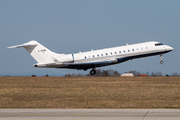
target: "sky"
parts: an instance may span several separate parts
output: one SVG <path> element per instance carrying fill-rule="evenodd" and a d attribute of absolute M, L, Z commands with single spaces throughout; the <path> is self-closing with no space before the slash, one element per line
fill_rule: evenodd
<path fill-rule="evenodd" d="M 80 51 L 86 51 L 119 46 L 125 45 L 126 43 L 131 44 L 152 41 L 159 41 L 174 48 L 174 51 L 163 55 L 164 59 L 164 64 L 160 65 L 160 57 L 156 56 L 128 61 L 123 63 L 101 68 L 102 69 L 113 69 L 121 73 L 127 72 L 131 70 L 136 70 L 143 73 L 149 71 L 149 72 L 164 71 L 165 74 L 180 73 L 180 53 L 179 55 L 180 47 L 180 1 L 176 0 L 0 0 L 0 54 L 1 58 L 0 67 L 0 76 L 10 75 L 19 76 L 24 75 L 24 76 L 33 74 L 38 75 L 47 75 L 45 74 L 60 76 L 70 73 L 71 74 L 75 73 L 88 74 L 90 70 L 86 71 L 81 71 L 68 69 L 38 68 L 32 67 L 36 62 L 24 48 L 12 49 L 7 49 L 7 47 L 24 43 L 35 40 L 54 52 L 67 54 L 70 53 L 76 53 Z"/>

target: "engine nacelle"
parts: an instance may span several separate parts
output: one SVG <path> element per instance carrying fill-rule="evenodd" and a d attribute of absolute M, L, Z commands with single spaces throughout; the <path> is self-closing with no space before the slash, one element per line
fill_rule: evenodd
<path fill-rule="evenodd" d="M 73 63 L 74 61 L 73 55 L 71 54 L 66 54 L 68 55 L 61 56 L 56 58 L 59 62 L 64 63 Z"/>

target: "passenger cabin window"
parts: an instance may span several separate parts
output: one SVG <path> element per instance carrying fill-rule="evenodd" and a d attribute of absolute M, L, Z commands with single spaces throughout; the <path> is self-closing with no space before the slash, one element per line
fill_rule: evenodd
<path fill-rule="evenodd" d="M 131 50 L 134 51 L 134 49 Z"/>
<path fill-rule="evenodd" d="M 165 45 L 161 43 L 157 43 L 157 44 L 154 45 L 156 46 L 160 46 Z"/>
<path fill-rule="evenodd" d="M 117 52 L 114 53 L 117 54 Z"/>
<path fill-rule="evenodd" d="M 130 52 L 130 50 L 127 51 Z"/>
<path fill-rule="evenodd" d="M 99 57 L 99 54 L 97 54 L 97 57 Z"/>
<path fill-rule="evenodd" d="M 113 54 L 111 51 L 111 56 Z"/>
<path fill-rule="evenodd" d="M 94 58 L 94 55 L 93 56 Z"/>
<path fill-rule="evenodd" d="M 103 54 L 100 55 L 103 56 Z"/>
<path fill-rule="evenodd" d="M 108 53 L 105 54 L 108 55 Z"/>
<path fill-rule="evenodd" d="M 86 55 L 85 58 L 86 60 Z"/>
<path fill-rule="evenodd" d="M 124 52 L 125 54 L 125 49 Z"/>
<path fill-rule="evenodd" d="M 118 52 L 121 53 L 121 51 Z"/>

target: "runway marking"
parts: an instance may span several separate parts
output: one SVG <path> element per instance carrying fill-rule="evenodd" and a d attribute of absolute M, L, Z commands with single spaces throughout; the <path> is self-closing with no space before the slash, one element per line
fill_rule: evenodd
<path fill-rule="evenodd" d="M 144 120 L 144 119 L 147 115 L 149 112 L 149 110 L 148 110 L 142 119 L 143 120 Z"/>

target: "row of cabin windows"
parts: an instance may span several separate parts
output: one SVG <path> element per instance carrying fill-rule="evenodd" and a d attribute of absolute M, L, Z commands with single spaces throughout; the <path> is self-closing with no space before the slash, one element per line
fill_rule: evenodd
<path fill-rule="evenodd" d="M 103 56 L 103 54 L 99 55 L 98 53 L 97 56 L 98 57 Z M 125 53 L 126 53 L 126 50 L 122 51 Z M 113 55 L 113 52 L 109 53 L 112 55 Z M 139 51 L 139 48 L 136 49 L 137 51 Z M 131 49 L 133 50 L 131 51 L 135 51 L 135 50 L 135 49 Z M 114 54 L 117 54 L 117 52 L 114 52 Z M 94 55 L 92 56 L 94 58 L 96 56 Z M 84 58 L 86 59 L 87 57 L 85 56 Z M 89 56 L 90 59 L 91 57 L 91 56 Z M 145 48 L 148 49 L 148 47 Z M 143 50 L 143 48 L 140 49 Z M 130 52 L 130 50 L 127 51 Z M 118 52 L 121 53 L 121 51 Z M 108 53 L 105 54 L 108 55 Z"/>
<path fill-rule="evenodd" d="M 157 43 L 157 44 L 154 45 L 156 46 L 160 46 L 165 45 L 161 43 Z M 139 48 L 135 49 L 138 51 L 139 51 Z M 98 53 L 97 57 L 101 56 L 99 55 Z M 110 54 L 113 55 L 112 51 Z M 125 53 L 126 51 L 124 50 L 123 52 Z M 85 55 L 85 60 L 87 58 Z M 143 47 L 140 49 L 143 50 Z M 135 51 L 133 48 L 132 51 Z M 94 54 L 92 57 L 95 57 Z M 129 50 L 127 51 L 129 52 L 131 51 Z M 91 57 L 90 55 L 89 58 L 91 58 Z M 145 48 L 148 49 L 148 47 Z M 121 51 L 118 52 L 121 53 Z M 114 53 L 117 54 L 117 52 Z M 108 55 L 108 53 L 105 54 Z M 103 54 L 100 55 L 103 56 Z"/>

